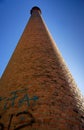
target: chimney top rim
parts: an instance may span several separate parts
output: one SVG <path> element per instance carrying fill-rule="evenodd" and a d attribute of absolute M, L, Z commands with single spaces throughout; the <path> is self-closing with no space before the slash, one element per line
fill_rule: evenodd
<path fill-rule="evenodd" d="M 33 11 L 36 10 L 41 14 L 42 13 L 40 8 L 36 6 L 32 7 L 32 9 L 30 10 L 30 14 L 32 14 Z"/>

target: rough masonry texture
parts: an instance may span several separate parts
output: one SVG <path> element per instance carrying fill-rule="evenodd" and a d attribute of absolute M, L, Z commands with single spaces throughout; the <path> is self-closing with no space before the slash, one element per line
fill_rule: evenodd
<path fill-rule="evenodd" d="M 0 130 L 55 130 L 84 130 L 84 111 L 83 100 L 79 90 L 76 85 L 71 74 L 66 66 L 64 61 L 59 51 L 48 30 L 41 16 L 41 10 L 37 7 L 33 7 L 31 11 L 31 16 L 27 25 L 24 31 L 14 52 L 2 76 L 0 80 Z"/>

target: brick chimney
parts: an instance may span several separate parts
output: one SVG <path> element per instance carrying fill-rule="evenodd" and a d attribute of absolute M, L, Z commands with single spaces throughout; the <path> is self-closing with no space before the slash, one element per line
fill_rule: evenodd
<path fill-rule="evenodd" d="M 31 16 L 25 29 L 19 41 L 9 62 L 0 80 L 0 130 L 37 130 L 84 130 L 84 111 L 83 100 L 81 96 L 81 94 L 75 82 L 64 61 L 64 60 L 59 51 L 56 44 L 50 34 L 47 27 L 42 18 L 40 8 L 36 7 L 33 7 L 30 12 Z"/>

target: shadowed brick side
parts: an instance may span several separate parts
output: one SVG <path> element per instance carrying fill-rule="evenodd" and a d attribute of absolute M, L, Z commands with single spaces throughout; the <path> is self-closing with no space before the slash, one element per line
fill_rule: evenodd
<path fill-rule="evenodd" d="M 75 83 L 69 71 L 66 66 L 64 61 L 49 32 L 38 10 L 39 9 L 34 9 L 32 14 L 26 27 L 12 56 L 0 80 L 0 124 L 0 128 L 4 127 L 4 130 L 16 130 L 20 129 L 25 130 L 77 130 L 84 130 L 84 113 L 83 100 L 81 96 L 80 92 Z M 28 100 L 23 97 L 27 94 L 29 98 L 33 98 L 29 100 L 29 106 L 28 104 Z M 14 96 L 14 92 L 17 91 L 15 95 Z M 38 99 L 34 98 L 35 95 Z M 23 89 L 25 88 L 26 90 Z M 12 92 L 13 94 L 10 93 Z"/>

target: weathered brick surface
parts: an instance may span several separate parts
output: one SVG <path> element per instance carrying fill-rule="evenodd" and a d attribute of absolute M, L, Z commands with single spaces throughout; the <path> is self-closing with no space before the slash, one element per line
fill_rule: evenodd
<path fill-rule="evenodd" d="M 69 71 L 66 66 L 62 57 L 51 36 L 48 31 L 48 30 L 43 21 L 38 8 L 34 8 L 32 14 L 28 23 L 18 44 L 0 80 L 0 129 L 3 130 L 16 130 L 20 129 L 25 130 L 76 130 L 84 130 L 84 113 L 83 100 L 82 100 L 80 92 L 77 87 Z"/>

